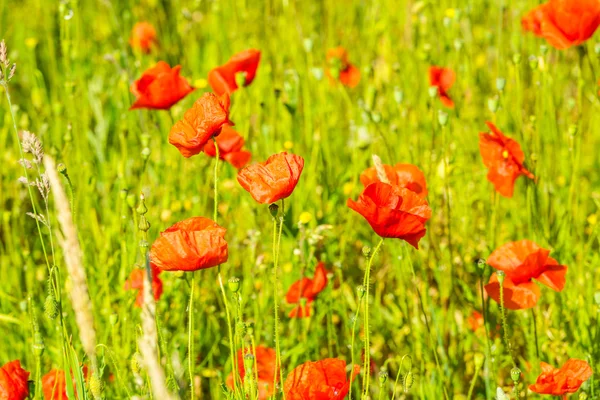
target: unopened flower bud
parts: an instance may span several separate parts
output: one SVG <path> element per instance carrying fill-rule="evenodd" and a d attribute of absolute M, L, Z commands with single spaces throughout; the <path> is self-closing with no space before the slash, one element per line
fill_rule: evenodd
<path fill-rule="evenodd" d="M 53 320 L 58 316 L 59 312 L 59 305 L 55 298 L 53 294 L 49 294 L 46 298 L 44 305 L 44 312 L 47 318 Z"/>
<path fill-rule="evenodd" d="M 247 353 L 244 357 L 243 361 L 245 370 L 247 374 L 253 370 L 254 364 L 254 355 L 251 353 Z"/>
<path fill-rule="evenodd" d="M 62 174 L 65 175 L 67 175 L 67 169 L 65 164 L 63 163 L 59 163 L 57 166 L 57 171 Z"/>
<path fill-rule="evenodd" d="M 484 354 L 480 353 L 476 353 L 474 356 L 474 360 L 475 366 L 478 370 L 483 365 L 485 358 Z"/>
<path fill-rule="evenodd" d="M 448 119 L 448 113 L 442 110 L 439 110 L 438 113 L 438 120 L 441 126 L 443 126 L 447 125 Z"/>
<path fill-rule="evenodd" d="M 274 203 L 269 205 L 269 210 L 273 218 L 276 218 L 278 213 L 279 206 L 276 204 Z"/>
<path fill-rule="evenodd" d="M 518 367 L 514 367 L 513 369 L 512 367 L 510 374 L 511 374 L 511 378 L 515 384 L 519 381 L 521 375 L 521 371 Z"/>
<path fill-rule="evenodd" d="M 379 372 L 379 381 L 382 385 L 387 381 L 388 377 L 388 372 L 385 370 L 383 370 Z"/>
<path fill-rule="evenodd" d="M 109 318 L 110 325 L 114 327 L 118 322 L 119 319 L 118 314 L 114 313 L 110 315 Z"/>
<path fill-rule="evenodd" d="M 359 299 L 362 299 L 366 293 L 366 288 L 362 285 L 361 285 L 357 287 L 357 291 L 358 293 Z"/>
<path fill-rule="evenodd" d="M 239 291 L 240 287 L 240 279 L 237 277 L 231 277 L 228 281 L 228 287 L 233 293 L 237 293 Z"/>
<path fill-rule="evenodd" d="M 501 92 L 502 91 L 504 90 L 506 83 L 506 79 L 502 78 L 497 78 L 496 81 L 496 86 L 497 90 Z"/>
<path fill-rule="evenodd" d="M 45 348 L 45 347 L 41 333 L 37 330 L 34 334 L 34 338 L 33 351 L 35 356 L 37 357 L 41 357 L 44 352 Z"/>
<path fill-rule="evenodd" d="M 515 53 L 513 56 L 512 60 L 515 65 L 519 65 L 521 63 L 522 57 L 520 53 Z"/>
<path fill-rule="evenodd" d="M 438 93 L 438 88 L 435 86 L 430 86 L 428 90 L 429 97 L 432 98 L 436 97 Z"/>
<path fill-rule="evenodd" d="M 505 272 L 503 271 L 499 271 L 496 273 L 499 284 L 502 286 L 504 282 L 505 278 Z"/>
<path fill-rule="evenodd" d="M 492 113 L 496 113 L 499 107 L 499 99 L 497 96 L 489 99 L 488 100 L 488 108 Z"/>
<path fill-rule="evenodd" d="M 410 389 L 414 383 L 414 376 L 412 372 L 410 371 L 405 375 L 403 383 L 403 389 L 405 393 L 408 393 Z"/>
<path fill-rule="evenodd" d="M 529 64 L 532 70 L 533 69 L 537 69 L 538 64 L 538 60 L 536 56 L 532 55 L 529 58 Z"/>

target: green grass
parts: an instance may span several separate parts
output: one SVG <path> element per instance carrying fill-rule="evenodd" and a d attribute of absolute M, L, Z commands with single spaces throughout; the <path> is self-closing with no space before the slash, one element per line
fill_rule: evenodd
<path fill-rule="evenodd" d="M 255 82 L 233 95 L 232 118 L 257 162 L 286 149 L 307 160 L 301 180 L 287 203 L 280 257 L 280 294 L 323 259 L 335 276 L 316 302 L 311 319 L 288 319 L 289 306 L 281 299 L 280 335 L 284 377 L 301 362 L 339 356 L 350 363 L 351 323 L 359 303 L 356 291 L 367 265 L 362 246 L 374 247 L 380 240 L 361 217 L 345 206 L 347 197 L 357 198 L 362 188 L 357 178 L 377 153 L 386 164 L 415 163 L 425 172 L 433 214 L 418 252 L 399 240 L 387 239 L 373 261 L 370 311 L 371 357 L 377 372 L 386 367 L 390 378 L 381 386 L 375 374 L 371 381 L 373 398 L 390 398 L 401 357 L 410 354 L 415 381 L 406 398 L 443 399 L 444 386 L 452 399 L 466 398 L 476 369 L 474 359 L 487 352 L 484 332 L 472 333 L 466 320 L 475 309 L 481 312 L 479 260 L 505 242 L 528 238 L 552 250 L 552 256 L 569 267 L 566 289 L 559 294 L 544 288 L 535 312 L 540 359 L 536 353 L 531 311 L 508 311 L 509 336 L 526 385 L 535 382 L 541 360 L 557 366 L 570 358 L 586 359 L 597 373 L 581 389 L 591 398 L 600 398 L 599 236 L 600 178 L 600 122 L 598 34 L 583 46 L 563 51 L 541 47 L 545 42 L 521 31 L 520 17 L 537 2 L 495 1 L 264 1 L 57 1 L 0 1 L 0 32 L 18 69 L 9 85 L 18 129 L 37 133 L 46 153 L 65 164 L 74 187 L 75 220 L 84 257 L 97 334 L 99 364 L 104 367 L 105 399 L 117 399 L 150 394 L 144 371 L 136 379 L 130 365 L 141 330 L 140 309 L 134 308 L 135 292 L 122 290 L 125 280 L 134 267 L 142 265 L 135 209 L 140 191 L 145 193 L 150 242 L 172 223 L 193 216 L 213 216 L 212 159 L 202 154 L 186 160 L 166 141 L 170 126 L 207 89 L 206 73 L 237 52 L 254 46 L 263 53 Z M 15 135 L 3 90 L 0 114 L 0 164 L 0 365 L 17 358 L 33 373 L 37 364 L 33 349 L 32 314 L 37 319 L 46 349 L 41 359 L 41 373 L 63 366 L 63 342 L 57 322 L 43 316 L 48 272 L 32 211 L 26 188 L 16 180 L 23 174 Z M 255 343 L 274 347 L 271 244 L 272 222 L 267 206 L 258 206 L 237 182 L 231 165 L 220 165 L 219 223 L 227 229 L 230 258 L 221 268 L 224 280 L 240 277 L 243 319 Z M 231 369 L 225 312 L 215 269 L 196 272 L 195 351 L 196 398 L 222 398 L 221 386 Z M 165 291 L 157 306 L 161 356 L 168 375 L 174 376 L 182 398 L 190 397 L 187 367 L 187 305 L 191 280 L 188 275 L 163 273 Z M 488 119 L 521 144 L 536 182 L 518 179 L 512 200 L 495 196 L 479 154 L 478 137 Z M 157 60 L 183 65 L 182 74 L 198 89 L 169 111 L 131 111 L 130 83 Z M 473 399 L 493 398 L 498 385 L 513 397 L 510 359 L 501 339 L 499 306 L 486 300 L 492 355 L 474 382 Z M 439 100 L 428 96 L 427 68 L 433 64 L 452 67 L 458 78 L 450 93 L 457 104 L 443 129 L 438 122 Z M 330 84 L 323 73 L 326 49 L 340 45 L 348 48 L 351 62 L 361 68 L 362 81 L 354 90 Z M 65 324 L 79 360 L 85 358 L 69 299 L 69 284 L 56 234 L 58 230 L 52 198 L 49 205 L 56 255 L 49 262 L 58 266 L 62 280 Z M 132 25 L 143 19 L 157 26 L 160 48 L 151 55 L 133 54 L 127 42 Z M 299 215 L 306 211 L 313 219 L 299 229 Z M 362 332 L 355 343 L 355 360 L 360 363 Z M 500 107 L 494 114 L 487 105 L 495 97 Z M 42 239 L 49 249 L 50 236 L 44 227 Z M 37 209 L 43 208 L 42 198 L 34 191 Z M 507 80 L 503 91 L 497 90 L 497 79 Z M 330 225 L 318 239 L 315 229 Z M 146 162 L 141 154 L 145 147 L 151 150 Z M 528 399 L 538 396 L 521 387 Z M 400 382 L 396 398 L 403 398 Z"/>

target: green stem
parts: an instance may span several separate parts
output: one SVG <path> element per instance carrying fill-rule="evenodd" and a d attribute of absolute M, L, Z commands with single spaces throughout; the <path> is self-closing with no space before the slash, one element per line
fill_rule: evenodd
<path fill-rule="evenodd" d="M 367 399 L 369 395 L 370 373 L 370 347 L 369 304 L 370 280 L 370 273 L 373 259 L 385 240 L 382 237 L 379 242 L 371 254 L 365 272 L 363 284 L 365 288 L 365 302 L 364 325 L 364 336 L 365 340 L 364 351 L 364 362 L 363 371 L 364 375 L 363 388 L 364 389 L 363 396 Z"/>
<path fill-rule="evenodd" d="M 504 343 L 507 350 L 512 361 L 513 367 L 517 367 L 515 360 L 513 356 L 508 334 L 506 318 L 506 313 L 504 305 L 503 282 L 500 278 L 500 304 L 502 324 L 503 334 Z"/>
<path fill-rule="evenodd" d="M 194 364 L 193 360 L 194 356 L 193 343 L 193 312 L 194 296 L 195 278 L 195 274 L 196 273 L 192 272 L 192 278 L 190 296 L 188 310 L 188 366 L 190 382 L 190 400 L 194 400 Z"/>
<path fill-rule="evenodd" d="M 237 378 L 238 376 L 235 359 L 235 347 L 234 343 L 232 326 L 231 321 L 231 316 L 229 308 L 226 294 L 223 283 L 220 266 L 218 266 L 218 280 L 224 303 L 226 314 L 228 330 L 229 339 L 230 355 L 232 366 L 232 371 L 234 379 L 234 393 L 238 392 L 237 391 Z"/>
<path fill-rule="evenodd" d="M 273 235 L 273 255 L 274 259 L 273 278 L 274 306 L 274 326 L 275 336 L 276 358 L 274 380 L 273 385 L 274 393 L 276 393 L 275 389 L 277 386 L 278 372 L 279 370 L 279 377 L 280 381 L 283 381 L 281 363 L 281 359 L 279 335 L 278 301 L 279 296 L 278 293 L 278 270 L 279 254 L 285 210 L 284 205 L 284 201 L 282 198 L 281 217 L 274 218 Z M 285 400 L 285 392 L 282 393 Z"/>
<path fill-rule="evenodd" d="M 489 338 L 488 324 L 487 315 L 487 311 L 485 303 L 484 295 L 483 274 L 480 280 L 480 292 L 482 309 L 482 313 L 484 322 L 484 326 L 486 338 L 486 352 L 485 365 L 484 378 L 486 390 L 486 398 L 489 398 L 490 391 L 489 374 L 489 361 L 491 358 L 491 344 Z"/>
<path fill-rule="evenodd" d="M 351 335 L 351 362 L 350 381 L 349 400 L 353 399 L 352 398 L 352 369 L 354 366 L 354 360 L 355 350 L 354 352 L 355 336 L 356 328 L 358 321 L 359 313 L 362 302 L 363 297 L 359 297 L 359 302 L 354 318 Z"/>
<path fill-rule="evenodd" d="M 534 334 L 535 343 L 536 353 L 537 359 L 539 363 L 540 360 L 540 355 L 537 330 L 537 325 L 535 312 L 533 308 L 531 310 L 533 322 Z"/>
<path fill-rule="evenodd" d="M 473 393 L 475 385 L 479 372 L 481 368 L 481 365 L 478 365 L 474 373 L 469 389 L 467 397 L 467 400 L 471 400 Z"/>

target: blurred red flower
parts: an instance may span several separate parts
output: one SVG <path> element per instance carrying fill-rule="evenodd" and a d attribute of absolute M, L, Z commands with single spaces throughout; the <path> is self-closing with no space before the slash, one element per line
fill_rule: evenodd
<path fill-rule="evenodd" d="M 228 162 L 238 169 L 239 169 L 246 165 L 251 160 L 251 153 L 246 150 L 242 150 L 245 142 L 244 138 L 241 135 L 228 125 L 224 125 L 219 135 L 215 137 L 219 152 L 219 158 Z M 209 140 L 204 147 L 204 152 L 211 157 L 216 157 L 216 151 L 214 142 Z"/>
<path fill-rule="evenodd" d="M 124 286 L 124 290 L 138 290 L 135 306 L 140 307 L 143 305 L 143 290 L 146 271 L 145 269 L 135 268 L 131 273 Z M 159 300 L 163 292 L 163 283 L 159 276 L 161 272 L 155 265 L 151 263 L 152 275 L 152 290 L 155 300 Z"/>
<path fill-rule="evenodd" d="M 270 204 L 290 196 L 296 186 L 302 172 L 304 165 L 304 159 L 296 155 L 284 152 L 270 156 L 265 162 L 250 165 L 240 170 L 237 177 L 238 181 L 243 188 L 250 193 L 257 202 L 264 204 Z"/>
<path fill-rule="evenodd" d="M 448 96 L 448 91 L 453 85 L 455 81 L 456 77 L 455 73 L 452 69 L 448 68 L 444 68 L 436 66 L 431 66 L 429 69 L 429 78 L 430 86 L 437 87 L 439 97 L 443 105 L 449 108 L 454 108 L 454 103 L 452 99 Z"/>
<path fill-rule="evenodd" d="M 255 77 L 261 54 L 259 50 L 253 49 L 248 49 L 232 56 L 230 60 L 225 64 L 211 70 L 208 75 L 208 81 L 214 92 L 220 96 L 226 93 L 230 94 L 238 89 L 238 82 L 235 75 L 241 74 L 243 85 L 247 86 L 251 84 Z"/>
<path fill-rule="evenodd" d="M 349 207 L 363 216 L 378 235 L 384 238 L 398 238 L 406 241 L 418 250 L 418 242 L 426 233 L 425 223 L 431 216 L 431 210 L 426 200 L 420 197 L 412 191 L 406 188 L 402 188 L 381 182 L 376 182 L 367 186 L 356 202 L 349 198 L 347 203 Z"/>
<path fill-rule="evenodd" d="M 153 45 L 156 44 L 156 38 L 157 36 L 156 31 L 152 24 L 146 21 L 142 21 L 135 24 L 131 32 L 129 42 L 132 48 L 139 49 L 145 53 L 149 53 Z"/>
<path fill-rule="evenodd" d="M 349 62 L 347 50 L 342 47 L 337 47 L 328 50 L 326 55 L 327 63 L 326 74 L 332 82 L 338 81 L 347 87 L 354 88 L 359 84 L 361 76 L 360 75 L 360 70 Z"/>
<path fill-rule="evenodd" d="M 209 140 L 214 136 L 218 136 L 225 125 L 234 125 L 229 119 L 229 114 L 230 100 L 228 95 L 224 95 L 219 97 L 212 93 L 205 93 L 202 97 L 195 102 L 191 108 L 186 111 L 182 120 L 176 122 L 170 130 L 169 138 L 169 142 L 176 147 L 184 157 L 188 158 L 201 152 Z"/>
<path fill-rule="evenodd" d="M 480 328 L 484 326 L 484 319 L 483 314 L 479 312 L 474 310 L 471 315 L 471 316 L 468 317 L 467 321 L 472 331 L 475 332 Z"/>
<path fill-rule="evenodd" d="M 30 373 L 26 371 L 22 368 L 19 360 L 15 360 L 5 364 L 5 365 L 0 368 L 0 400 L 25 400 L 29 395 L 28 381 Z"/>
<path fill-rule="evenodd" d="M 256 373 L 258 377 L 258 400 L 267 400 L 273 393 L 273 385 L 275 381 L 279 381 L 279 374 L 276 370 L 276 353 L 274 349 L 263 346 L 257 346 L 255 349 L 255 363 Z M 244 355 L 247 354 L 252 354 L 252 348 L 247 348 L 238 350 L 237 354 L 238 370 L 243 383 L 245 378 Z M 230 388 L 234 389 L 233 374 L 231 372 L 227 379 L 227 384 Z"/>
<path fill-rule="evenodd" d="M 393 166 L 382 164 L 388 180 L 391 185 L 409 189 L 423 198 L 427 197 L 428 192 L 425 177 L 422 171 L 416 166 L 412 164 L 405 164 L 399 163 Z M 377 171 L 375 167 L 370 167 L 361 173 L 360 178 L 361 182 L 365 187 L 372 183 L 381 181 L 378 176 Z"/>
<path fill-rule="evenodd" d="M 304 277 L 292 284 L 288 290 L 286 297 L 287 303 L 297 305 L 289 314 L 289 318 L 300 317 L 309 317 L 311 312 L 310 305 L 318 295 L 321 292 L 326 288 L 328 282 L 327 273 L 324 262 L 319 262 L 316 267 L 313 279 Z M 302 299 L 306 299 L 306 305 L 299 304 Z"/>
<path fill-rule="evenodd" d="M 314 362 L 308 361 L 295 368 L 287 377 L 284 384 L 284 392 L 287 400 L 342 400 L 348 394 L 352 380 L 359 373 L 360 369 L 359 365 L 354 365 L 349 381 L 346 372 L 346 363 L 339 359 L 330 358 Z"/>
<path fill-rule="evenodd" d="M 535 384 L 530 385 L 529 389 L 535 393 L 552 395 L 557 396 L 566 396 L 567 393 L 574 393 L 579 389 L 581 385 L 593 375 L 593 371 L 588 363 L 582 360 L 574 359 L 569 359 L 561 368 L 557 369 L 544 362 L 540 363 L 542 371 L 538 377 Z"/>
<path fill-rule="evenodd" d="M 136 100 L 129 110 L 142 108 L 151 109 L 160 109 L 165 110 L 170 108 L 194 90 L 180 74 L 181 66 L 176 66 L 172 69 L 165 61 L 159 61 L 155 66 L 148 69 L 142 74 L 141 78 L 137 80 L 132 84 L 130 89 Z"/>
<path fill-rule="evenodd" d="M 528 12 L 522 19 L 522 26 L 524 30 L 531 31 L 534 35 L 546 39 L 548 43 L 558 49 L 564 49 L 574 46 L 580 45 L 592 36 L 600 24 L 600 1 L 596 0 L 551 0 L 546 3 L 540 5 Z"/>
<path fill-rule="evenodd" d="M 540 289 L 531 279 L 535 279 L 555 291 L 562 291 L 566 281 L 567 266 L 559 265 L 557 261 L 549 256 L 550 251 L 542 248 L 531 240 L 522 240 L 506 243 L 494 251 L 487 260 L 488 264 L 497 270 L 503 271 L 505 275 L 503 284 L 504 300 L 505 307 L 516 310 L 531 308 L 537 303 L 540 295 Z M 496 302 L 500 303 L 500 286 L 496 272 L 494 273 L 485 287 L 486 291 Z"/>
<path fill-rule="evenodd" d="M 511 198 L 513 194 L 515 181 L 519 176 L 523 175 L 534 180 L 534 175 L 523 166 L 525 157 L 518 142 L 506 136 L 491 122 L 486 122 L 491 132 L 489 133 L 480 133 L 480 139 L 479 146 L 484 165 L 488 168 L 487 179 L 494 184 L 495 190 L 503 196 Z"/>
<path fill-rule="evenodd" d="M 193 271 L 217 266 L 226 262 L 228 258 L 228 245 L 224 238 L 227 229 L 220 226 L 210 219 L 202 217 L 194 217 L 178 222 L 160 234 L 159 238 L 153 243 L 150 253 L 151 260 L 161 271 Z"/>
<path fill-rule="evenodd" d="M 65 372 L 62 370 L 53 369 L 42 377 L 42 390 L 45 400 L 68 400 L 66 389 L 66 379 Z M 87 366 L 83 366 L 83 375 L 87 378 L 89 374 Z M 74 391 L 76 391 L 76 385 L 74 379 L 72 379 Z"/>

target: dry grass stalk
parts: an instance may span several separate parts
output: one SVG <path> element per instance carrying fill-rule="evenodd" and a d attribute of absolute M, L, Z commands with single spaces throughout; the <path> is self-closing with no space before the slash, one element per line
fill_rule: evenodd
<path fill-rule="evenodd" d="M 68 199 L 60 180 L 54 160 L 48 156 L 44 156 L 44 164 L 50 187 L 54 196 L 58 222 L 62 228 L 63 238 L 59 238 L 59 242 L 64 254 L 66 267 L 72 284 L 70 295 L 72 305 L 75 315 L 80 337 L 84 350 L 91 361 L 94 369 L 96 365 L 96 334 L 92 310 L 92 303 L 89 295 L 82 254 Z"/>
<path fill-rule="evenodd" d="M 389 184 L 390 182 L 382 162 L 379 156 L 373 154 L 372 157 L 375 169 L 376 169 L 377 175 L 380 181 Z"/>
<path fill-rule="evenodd" d="M 141 316 L 142 320 L 143 336 L 139 339 L 138 343 L 143 365 L 149 375 L 155 399 L 174 400 L 178 399 L 178 397 L 170 393 L 166 386 L 166 377 L 163 369 L 159 362 L 159 358 L 157 349 L 158 337 L 155 320 L 155 309 L 156 307 L 154 297 L 152 293 L 152 283 L 149 271 L 147 269 L 144 274 L 143 297 L 144 299 Z"/>

